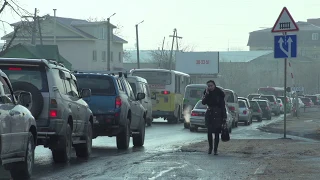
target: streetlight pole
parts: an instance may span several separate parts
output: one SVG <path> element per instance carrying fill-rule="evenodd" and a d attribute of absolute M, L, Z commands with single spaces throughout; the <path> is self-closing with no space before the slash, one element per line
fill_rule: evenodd
<path fill-rule="evenodd" d="M 136 29 L 136 42 L 137 56 L 137 65 L 138 69 L 140 69 L 140 65 L 139 52 L 139 42 L 138 29 L 138 25 L 144 22 L 144 20 L 139 23 L 135 25 Z"/>
<path fill-rule="evenodd" d="M 110 24 L 110 18 L 116 14 L 117 13 L 113 13 L 110 17 L 107 18 L 107 31 L 108 35 L 106 36 L 108 37 L 107 41 L 108 39 L 107 44 L 107 71 L 110 71 L 111 67 L 110 69 L 111 56 L 110 53 L 111 55 L 110 51 L 111 51 L 110 43 L 111 39 Z"/>

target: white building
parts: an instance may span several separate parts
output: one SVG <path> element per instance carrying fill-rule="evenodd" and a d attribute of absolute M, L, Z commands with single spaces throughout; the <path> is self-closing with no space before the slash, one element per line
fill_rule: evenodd
<path fill-rule="evenodd" d="M 37 27 L 36 40 L 36 44 L 40 44 L 40 30 L 43 44 L 46 45 L 54 44 L 54 39 L 56 39 L 56 43 L 62 56 L 72 63 L 73 70 L 107 70 L 107 21 L 91 22 L 85 20 L 68 18 L 47 16 L 45 19 L 40 21 L 40 28 Z M 123 39 L 113 34 L 113 29 L 117 27 L 111 24 L 110 27 L 111 37 L 110 60 L 111 58 L 110 67 L 111 70 L 118 70 L 123 68 L 123 44 L 128 42 Z M 31 43 L 32 22 L 18 22 L 11 25 L 16 26 L 22 26 L 23 28 L 19 30 L 13 44 L 24 43 Z M 11 32 L 0 39 L 8 41 L 12 38 L 14 32 Z M 56 26 L 55 23 L 55 18 L 56 20 Z"/>

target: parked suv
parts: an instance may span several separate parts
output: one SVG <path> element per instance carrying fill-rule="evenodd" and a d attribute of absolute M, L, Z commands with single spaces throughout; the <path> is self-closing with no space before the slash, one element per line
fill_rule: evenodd
<path fill-rule="evenodd" d="M 79 82 L 79 88 L 82 89 L 90 88 L 92 93 L 91 97 L 85 99 L 93 112 L 94 118 L 94 139 L 98 136 L 107 136 L 111 137 L 116 136 L 117 149 L 128 149 L 131 135 L 133 138 L 133 146 L 144 146 L 146 115 L 146 110 L 139 101 L 145 98 L 145 93 L 139 93 L 135 96 L 129 83 L 126 79 L 126 75 L 119 72 L 119 76 L 111 74 L 87 73 L 76 72 L 75 75 Z"/>
<path fill-rule="evenodd" d="M 34 118 L 29 110 L 22 105 L 28 106 L 31 102 L 31 94 L 28 92 L 18 92 L 14 94 L 11 84 L 8 78 L 0 69 L 0 136 L 0 165 L 2 164 L 6 170 L 9 170 L 13 179 L 29 179 L 32 174 L 34 162 L 34 153 L 37 137 L 37 132 L 36 123 Z"/>
<path fill-rule="evenodd" d="M 30 92 L 32 95 L 32 102 L 28 109 L 29 109 L 36 120 L 38 133 L 38 137 L 37 144 L 45 147 L 49 147 L 52 151 L 53 159 L 56 162 L 66 162 L 70 159 L 72 147 L 74 147 L 78 157 L 87 157 L 90 155 L 92 146 L 92 127 L 93 115 L 87 104 L 82 98 L 90 96 L 90 89 L 84 89 L 79 93 L 77 89 L 77 81 L 74 75 L 62 65 L 55 61 L 40 59 L 0 58 L 0 67 L 7 75 L 11 81 L 14 90 Z"/>
<path fill-rule="evenodd" d="M 139 101 L 146 110 L 146 122 L 148 126 L 151 126 L 152 120 L 153 122 L 152 111 L 152 99 L 151 94 L 147 80 L 141 77 L 135 76 L 128 76 L 127 79 L 132 89 L 135 96 L 137 96 L 138 93 L 145 93 L 146 97 L 142 100 Z"/>

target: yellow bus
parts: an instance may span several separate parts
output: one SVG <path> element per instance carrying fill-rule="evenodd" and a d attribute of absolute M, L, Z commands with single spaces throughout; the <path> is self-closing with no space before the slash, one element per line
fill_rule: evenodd
<path fill-rule="evenodd" d="M 172 70 L 160 69 L 134 69 L 130 71 L 132 76 L 139 76 L 146 79 L 149 85 L 150 91 L 152 95 L 153 107 L 152 114 L 153 118 L 162 118 L 170 123 L 177 123 L 182 120 L 182 109 L 183 99 L 185 91 L 185 87 L 190 83 L 190 75 L 182 72 Z"/>

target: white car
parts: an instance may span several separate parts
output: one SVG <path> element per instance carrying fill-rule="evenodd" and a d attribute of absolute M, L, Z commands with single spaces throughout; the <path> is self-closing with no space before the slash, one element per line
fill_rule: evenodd
<path fill-rule="evenodd" d="M 280 113 L 283 114 L 284 112 L 284 105 L 281 99 L 277 99 L 277 101 L 280 107 Z"/>
<path fill-rule="evenodd" d="M 207 106 L 202 104 L 201 100 L 199 100 L 191 112 L 190 123 L 190 131 L 192 132 L 197 131 L 199 127 L 204 128 L 206 128 L 205 123 L 205 113 L 207 109 Z M 232 131 L 232 127 L 233 117 L 228 107 L 226 105 L 225 107 L 227 114 L 227 124 L 230 134 Z"/>

